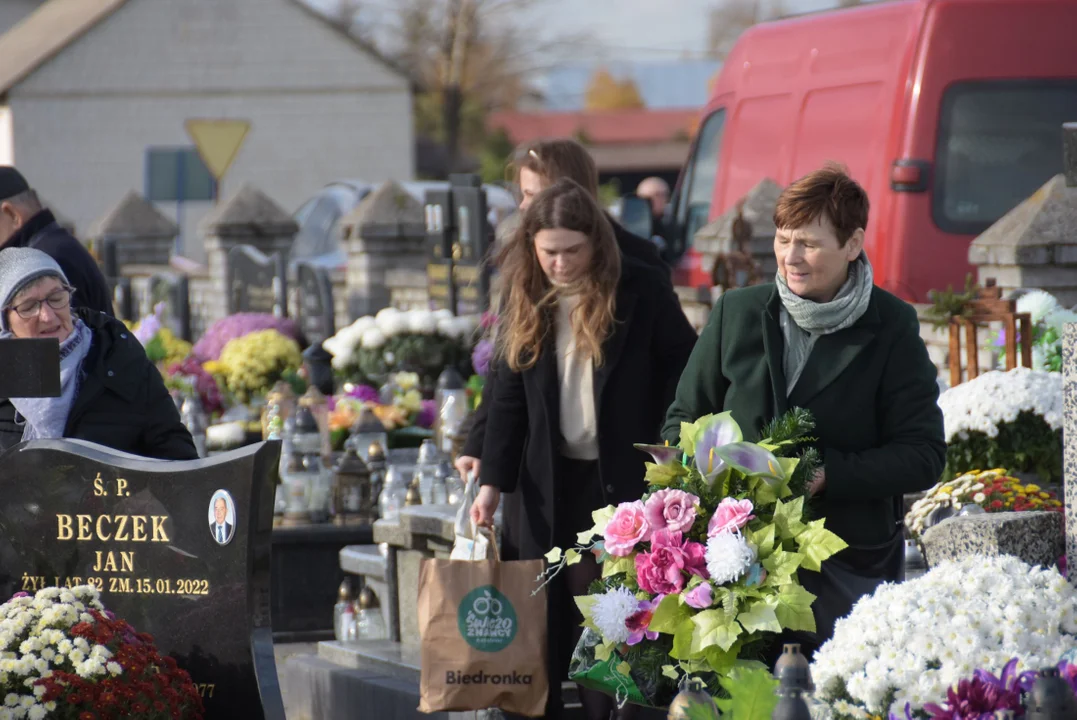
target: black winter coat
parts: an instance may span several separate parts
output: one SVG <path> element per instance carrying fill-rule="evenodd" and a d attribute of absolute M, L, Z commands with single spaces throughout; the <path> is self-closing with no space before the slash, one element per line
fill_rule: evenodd
<path fill-rule="evenodd" d="M 58 224 L 53 214 L 48 210 L 43 210 L 34 216 L 10 238 L 4 247 L 31 247 L 45 252 L 58 263 L 71 286 L 76 289 L 71 301 L 73 308 L 86 308 L 114 316 L 110 290 L 103 274 L 97 263 L 84 246 L 66 230 Z"/>
<path fill-rule="evenodd" d="M 142 346 L 120 321 L 95 311 L 80 308 L 74 313 L 92 330 L 92 345 L 80 371 L 80 385 L 68 417 L 63 437 L 88 441 L 125 452 L 152 458 L 182 460 L 197 459 L 198 455 L 191 436 L 180 420 L 179 413 L 158 371 L 148 358 Z M 16 410 L 9 400 L 0 400 L 0 450 L 6 450 L 22 440 L 23 424 L 16 422 Z"/>
<path fill-rule="evenodd" d="M 608 218 L 614 230 L 616 241 L 623 257 L 631 258 L 660 271 L 655 280 L 672 289 L 669 268 L 662 259 L 657 246 L 652 242 L 633 234 L 612 218 Z M 461 455 L 482 458 L 483 445 L 488 414 L 487 406 L 484 402 L 475 411 Z M 488 396 L 492 395 L 494 378 L 492 372 L 487 377 L 483 395 Z"/>
<path fill-rule="evenodd" d="M 697 337 L 682 310 L 669 282 L 662 280 L 661 271 L 625 257 L 616 296 L 614 334 L 605 342 L 605 363 L 593 373 L 599 449 L 599 468 L 602 502 L 615 504 L 636 499 L 642 495 L 646 456 L 632 444 L 657 440 L 663 417 Z M 565 531 L 558 526 L 557 505 L 573 501 L 573 489 L 559 486 L 561 441 L 559 387 L 554 333 L 550 333 L 534 368 L 513 373 L 503 361 L 495 365 L 492 396 L 483 396 L 490 417 L 483 448 L 480 482 L 516 496 L 505 505 L 503 523 L 503 555 L 508 558 L 538 559 L 551 548 L 555 537 Z"/>

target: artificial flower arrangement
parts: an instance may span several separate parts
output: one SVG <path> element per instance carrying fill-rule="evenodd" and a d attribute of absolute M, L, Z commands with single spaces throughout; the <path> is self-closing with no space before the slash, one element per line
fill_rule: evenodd
<path fill-rule="evenodd" d="M 1012 556 L 970 556 L 960 560 L 944 562 L 921 577 L 898 584 L 883 584 L 871 595 L 859 600 L 849 615 L 837 622 L 833 637 L 816 652 L 811 670 L 816 687 L 815 698 L 826 704 L 835 720 L 865 720 L 871 717 L 930 718 L 981 717 L 972 715 L 937 713 L 936 708 L 956 685 L 957 700 L 962 693 L 960 682 L 979 671 L 1007 676 L 1018 666 L 1032 670 L 1054 665 L 1077 645 L 1077 591 L 1055 568 L 1033 567 Z"/>
<path fill-rule="evenodd" d="M 989 512 L 1054 511 L 1063 513 L 1063 504 L 1054 493 L 1047 491 L 1032 483 L 1023 483 L 1019 479 L 1009 476 L 1003 467 L 990 470 L 971 470 L 949 481 L 939 482 L 914 503 L 905 517 L 905 524 L 913 538 L 919 538 L 926 528 L 927 519 L 937 508 L 951 508 L 955 511 L 966 505 L 974 504 Z"/>
<path fill-rule="evenodd" d="M 192 349 L 192 345 L 177 336 L 165 325 L 161 321 L 166 305 L 162 302 L 155 306 L 152 313 L 142 318 L 135 324 L 125 323 L 145 349 L 148 357 L 154 364 L 165 367 L 182 361 L 189 355 Z"/>
<path fill-rule="evenodd" d="M 293 319 L 281 318 L 265 313 L 235 313 L 213 323 L 192 348 L 191 353 L 201 363 L 218 360 L 223 350 L 229 342 L 254 332 L 265 330 L 275 330 L 282 335 L 295 341 L 299 340 L 299 327 Z"/>
<path fill-rule="evenodd" d="M 188 673 L 178 667 L 173 657 L 161 657 L 150 635 L 138 632 L 103 607 L 98 590 L 90 585 L 64 589 L 53 587 L 40 590 L 33 596 L 20 592 L 0 607 L 0 694 L 4 697 L 0 720 L 57 718 L 110 720 L 133 717 L 156 720 L 177 719 L 200 720 L 203 716 L 202 700 Z"/>
<path fill-rule="evenodd" d="M 1054 296 L 1044 290 L 1033 290 L 1019 297 L 1016 302 L 1016 313 L 1029 313 L 1032 326 L 1032 369 L 1054 372 L 1062 372 L 1062 329 L 1065 324 L 1077 322 L 1077 312 L 1062 307 Z M 1003 327 L 996 336 L 994 346 L 1000 349 L 1000 357 L 1005 358 L 1006 331 Z"/>
<path fill-rule="evenodd" d="M 449 310 L 420 310 L 402 311 L 386 307 L 375 315 L 362 317 L 323 342 L 323 348 L 333 355 L 332 365 L 341 379 L 346 382 L 379 386 L 394 372 L 407 370 L 419 373 L 421 389 L 432 392 L 436 380 L 444 368 L 450 365 L 456 366 L 466 378 L 471 372 L 469 355 L 479 319 L 472 316 L 453 316 Z"/>
<path fill-rule="evenodd" d="M 224 400 L 217 379 L 211 374 L 192 356 L 188 356 L 180 362 L 173 363 L 167 367 L 164 376 L 166 387 L 170 390 L 178 391 L 184 395 L 192 395 L 197 394 L 204 410 L 211 417 L 224 411 Z"/>
<path fill-rule="evenodd" d="M 689 675 L 704 681 L 710 693 L 731 701 L 730 685 L 756 689 L 762 699 L 774 697 L 768 669 L 756 659 L 766 643 L 783 630 L 814 631 L 813 596 L 797 581 L 798 568 L 819 570 L 822 562 L 847 546 L 819 520 L 807 517 L 805 491 L 820 459 L 813 447 L 793 456 L 814 425 L 809 412 L 797 409 L 772 423 L 759 443 L 744 442 L 742 431 L 728 412 L 682 424 L 679 446 L 638 445 L 656 461 L 647 465 L 647 491 L 640 500 L 595 511 L 595 527 L 579 534 L 576 548 L 550 551 L 548 577 L 581 559 L 581 553 L 595 552 L 602 566 L 602 577 L 585 596 L 575 598 L 587 629 L 575 651 L 570 674 L 575 681 L 613 695 L 620 701 L 659 707 L 666 705 Z"/>
<path fill-rule="evenodd" d="M 334 399 L 334 407 L 329 416 L 330 433 L 346 432 L 354 426 L 364 406 L 369 406 L 387 432 L 410 427 L 429 429 L 433 427 L 436 413 L 436 402 L 424 399 L 419 390 L 419 377 L 416 373 L 400 372 L 390 376 L 389 381 L 381 392 L 370 385 L 346 385 L 343 394 Z"/>
<path fill-rule="evenodd" d="M 950 480 L 965 469 L 973 467 L 1003 467 L 1012 472 L 1036 472 L 1044 483 L 1061 482 L 1063 398 L 1061 374 L 1024 368 L 1016 368 L 1007 372 L 991 371 L 941 393 L 938 403 L 943 412 L 947 445 L 947 462 L 943 480 Z"/>
<path fill-rule="evenodd" d="M 298 342 L 272 329 L 253 331 L 231 340 L 221 350 L 219 359 L 203 362 L 203 370 L 218 378 L 221 385 L 241 403 L 248 403 L 254 396 L 263 395 L 279 380 L 287 374 L 294 374 L 303 364 Z"/>

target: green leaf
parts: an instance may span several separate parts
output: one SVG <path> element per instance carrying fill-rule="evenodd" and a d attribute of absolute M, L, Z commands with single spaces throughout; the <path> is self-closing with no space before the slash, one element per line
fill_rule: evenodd
<path fill-rule="evenodd" d="M 565 552 L 565 556 L 566 564 L 570 566 L 579 563 L 582 559 L 581 553 L 576 548 L 571 548 Z"/>
<path fill-rule="evenodd" d="M 577 544 L 583 546 L 589 545 L 595 536 L 601 536 L 601 533 L 596 532 L 594 528 L 576 534 L 577 536 Z"/>
<path fill-rule="evenodd" d="M 634 556 L 624 557 L 619 557 L 609 556 L 602 565 L 602 577 L 604 578 L 621 573 L 625 573 L 635 577 L 635 571 Z"/>
<path fill-rule="evenodd" d="M 761 563 L 768 573 L 768 585 L 779 585 L 789 581 L 791 577 L 801 565 L 804 556 L 798 552 L 791 552 L 778 548 L 770 556 L 763 559 Z"/>
<path fill-rule="evenodd" d="M 555 547 L 544 556 L 547 561 L 551 564 L 556 564 L 560 562 L 562 556 L 562 552 L 560 548 Z"/>
<path fill-rule="evenodd" d="M 695 442 L 701 425 L 712 416 L 708 415 L 698 419 L 695 423 L 681 422 L 680 435 L 678 445 L 688 456 L 694 457 L 695 453 Z"/>
<path fill-rule="evenodd" d="M 778 701 L 776 693 L 778 682 L 767 669 L 735 665 L 730 671 L 719 678 L 720 685 L 730 694 L 728 698 L 718 699 L 717 703 L 723 714 L 723 720 L 770 720 Z"/>
<path fill-rule="evenodd" d="M 848 546 L 839 536 L 824 528 L 824 519 L 820 518 L 809 523 L 796 537 L 800 552 L 803 556 L 802 565 L 806 570 L 820 571 L 822 562 Z"/>
<path fill-rule="evenodd" d="M 677 479 L 688 475 L 688 469 L 679 463 L 668 465 L 661 465 L 654 463 L 645 463 L 646 468 L 645 481 L 648 485 L 667 487 L 673 484 Z"/>
<path fill-rule="evenodd" d="M 709 647 L 717 646 L 724 651 L 729 650 L 742 632 L 742 628 L 736 623 L 732 622 L 728 614 L 720 610 L 708 610 L 696 614 L 691 620 L 696 629 L 692 637 L 692 653 L 702 653 Z"/>
<path fill-rule="evenodd" d="M 708 669 L 720 675 L 726 674 L 734 667 L 739 653 L 742 646 L 740 640 L 732 645 L 728 651 L 724 651 L 717 646 L 713 646 L 707 649 L 704 653 Z"/>
<path fill-rule="evenodd" d="M 764 602 L 757 600 L 749 605 L 747 610 L 739 613 L 736 619 L 748 633 L 758 632 L 781 632 L 782 628 L 775 613 L 775 609 Z"/>
<path fill-rule="evenodd" d="M 800 496 L 788 503 L 784 503 L 778 500 L 775 507 L 773 521 L 777 528 L 779 536 L 784 540 L 794 538 L 807 527 L 802 523 L 804 497 Z"/>
<path fill-rule="evenodd" d="M 756 546 L 760 557 L 766 557 L 772 553 L 776 538 L 776 526 L 772 523 L 755 531 L 747 530 L 746 536 L 750 543 Z"/>
<path fill-rule="evenodd" d="M 613 517 L 616 511 L 615 507 L 611 505 L 592 512 L 592 518 L 595 524 L 594 528 L 595 534 L 603 534 L 607 525 Z"/>
<path fill-rule="evenodd" d="M 623 661 L 616 666 L 616 670 L 621 674 L 625 676 L 629 676 L 631 672 L 631 667 L 628 662 Z"/>
<path fill-rule="evenodd" d="M 696 627 L 691 619 L 686 619 L 677 629 L 674 635 L 673 647 L 671 653 L 671 657 L 680 660 L 689 660 L 693 659 L 692 643 L 693 637 L 696 631 Z"/>
<path fill-rule="evenodd" d="M 777 618 L 782 627 L 788 630 L 814 632 L 816 628 L 814 616 L 811 610 L 811 605 L 816 596 L 797 584 L 791 583 L 782 586 L 776 598 L 774 609 Z"/>
<path fill-rule="evenodd" d="M 779 486 L 772 485 L 763 478 L 759 476 L 753 476 L 748 478 L 749 496 L 756 508 L 760 508 L 768 506 L 778 501 L 781 489 L 784 488 L 784 483 Z"/>
<path fill-rule="evenodd" d="M 662 668 L 662 675 L 674 681 L 679 681 L 679 673 L 675 665 L 663 665 Z"/>
<path fill-rule="evenodd" d="M 682 594 L 666 595 L 655 610 L 650 623 L 648 629 L 659 633 L 674 634 L 684 621 L 690 619 L 692 612 L 690 608 L 684 604 Z"/>
<path fill-rule="evenodd" d="M 607 661 L 610 659 L 612 652 L 612 643 L 604 643 L 595 647 L 595 659 L 598 661 Z"/>

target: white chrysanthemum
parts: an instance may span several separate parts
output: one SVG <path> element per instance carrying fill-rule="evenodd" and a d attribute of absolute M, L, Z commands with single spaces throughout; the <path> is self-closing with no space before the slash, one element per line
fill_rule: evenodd
<path fill-rule="evenodd" d="M 1023 410 L 1039 414 L 1054 431 L 1062 427 L 1062 374 L 1019 368 L 1007 372 L 995 371 L 988 372 L 948 390 L 940 396 L 938 403 L 943 412 L 946 436 L 948 443 L 955 438 L 966 439 L 969 432 L 981 432 L 990 437 L 998 436 L 998 424 L 1014 421 Z"/>
<path fill-rule="evenodd" d="M 709 539 L 705 555 L 708 569 L 711 579 L 715 584 L 722 585 L 735 581 L 747 572 L 756 559 L 756 552 L 740 533 L 723 532 Z"/>
<path fill-rule="evenodd" d="M 109 661 L 105 667 L 109 674 L 113 676 L 113 677 L 118 676 L 122 673 L 122 666 L 118 663 L 114 661 Z"/>
<path fill-rule="evenodd" d="M 1077 593 L 1055 569 L 1033 568 L 1012 557 L 978 557 L 943 563 L 920 578 L 899 584 L 883 584 L 873 595 L 862 598 L 847 617 L 837 622 L 833 638 L 816 653 L 812 670 L 820 698 L 844 715 L 857 715 L 840 709 L 837 701 L 851 699 L 855 707 L 871 715 L 904 714 L 904 702 L 909 702 L 914 713 L 926 703 L 944 700 L 947 688 L 981 668 L 997 675 L 1012 656 L 1020 658 L 1022 670 L 1056 663 L 1062 654 L 1077 642 L 1077 626 L 1067 632 L 1065 619 L 1077 616 Z M 888 697 L 894 699 L 888 708 L 884 706 Z"/>
<path fill-rule="evenodd" d="M 1045 319 L 1053 312 L 1060 309 L 1060 305 L 1054 296 L 1044 290 L 1032 290 L 1019 297 L 1016 303 L 1016 313 L 1030 313 L 1033 325 Z"/>
<path fill-rule="evenodd" d="M 28 720 L 44 720 L 47 714 L 46 709 L 41 705 L 37 704 L 30 708 L 27 715 Z"/>
<path fill-rule="evenodd" d="M 632 592 L 623 587 L 619 587 L 597 597 L 592 607 L 592 617 L 595 625 L 606 642 L 621 643 L 626 642 L 630 634 L 626 624 L 627 619 L 638 610 L 639 602 Z"/>
<path fill-rule="evenodd" d="M 371 328 L 364 332 L 361 342 L 363 348 L 375 349 L 380 347 L 385 344 L 387 338 L 384 332 L 378 328 Z"/>

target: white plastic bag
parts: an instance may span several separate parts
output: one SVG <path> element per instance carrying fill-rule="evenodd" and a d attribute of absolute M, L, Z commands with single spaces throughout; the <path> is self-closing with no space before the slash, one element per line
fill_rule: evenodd
<path fill-rule="evenodd" d="M 486 536 L 478 532 L 469 515 L 470 509 L 478 494 L 478 482 L 474 473 L 469 473 L 466 480 L 462 501 L 458 509 L 455 521 L 455 537 L 453 549 L 449 559 L 470 561 L 485 560 L 487 556 L 489 541 Z"/>

